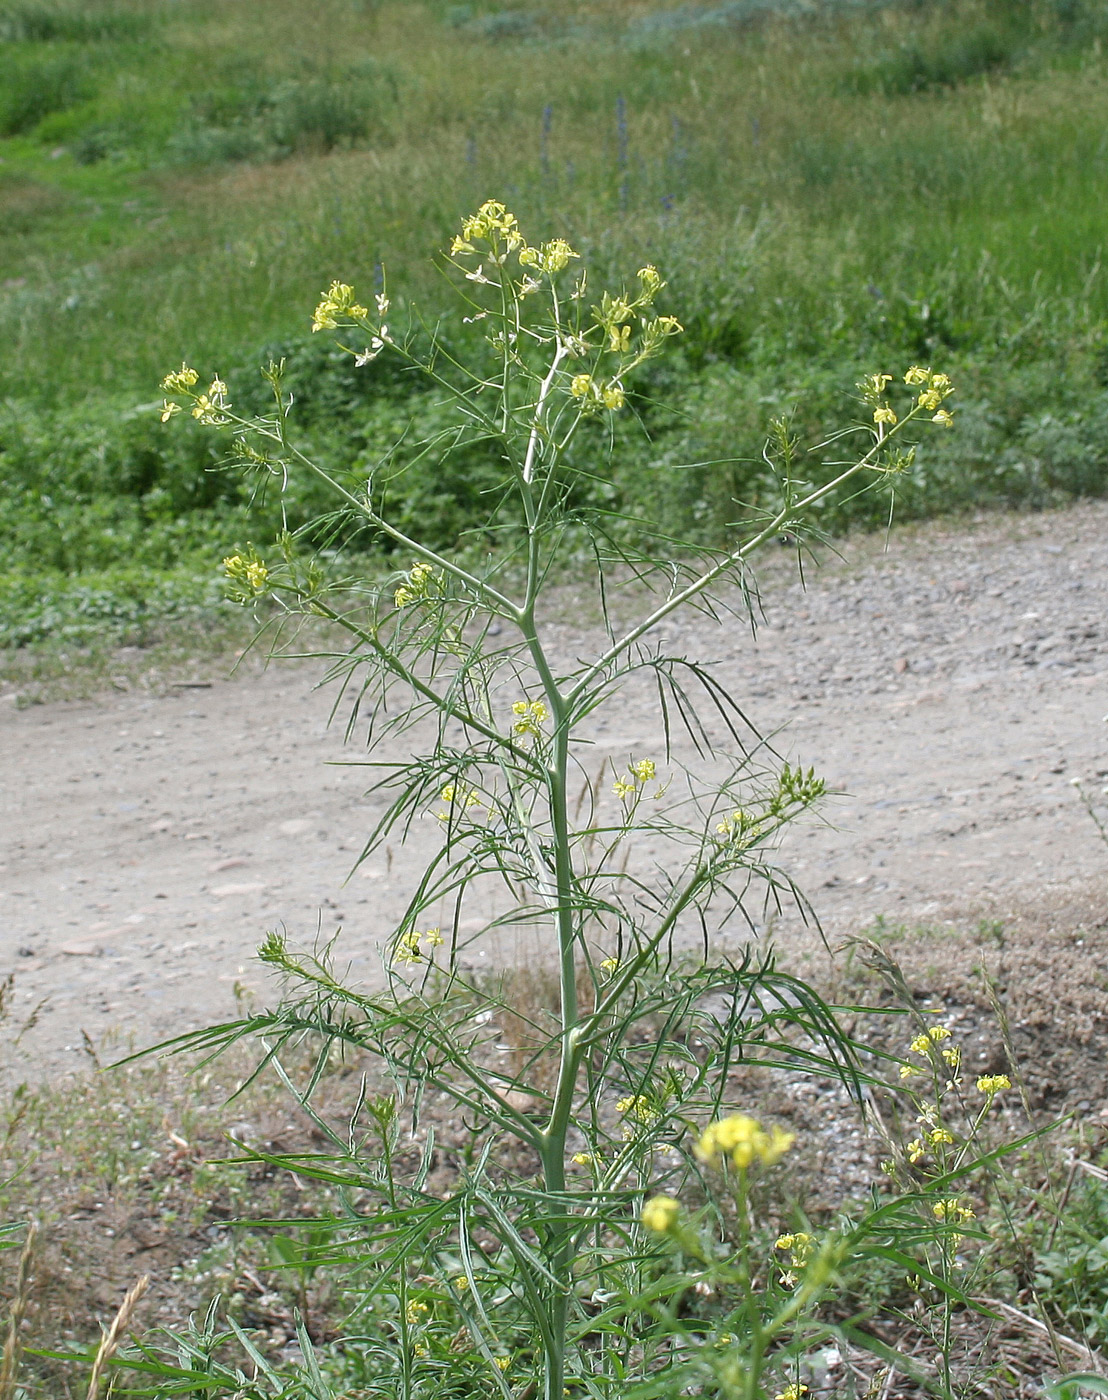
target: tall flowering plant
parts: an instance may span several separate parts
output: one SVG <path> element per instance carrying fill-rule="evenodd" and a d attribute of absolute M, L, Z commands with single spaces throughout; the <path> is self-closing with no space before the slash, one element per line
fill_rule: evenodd
<path fill-rule="evenodd" d="M 454 426 L 415 452 L 482 451 L 499 473 L 488 522 L 497 544 L 484 558 L 432 548 L 398 524 L 389 504 L 398 468 L 390 451 L 359 482 L 332 478 L 299 447 L 281 365 L 268 366 L 272 411 L 240 417 L 217 376 L 206 389 L 188 365 L 164 379 L 166 420 L 185 412 L 226 435 L 235 461 L 280 488 L 295 472 L 323 477 L 341 517 L 372 533 L 395 567 L 336 580 L 287 533 L 270 552 L 241 547 L 224 562 L 232 596 L 286 614 L 325 618 L 346 640 L 326 654 L 334 680 L 354 684 L 389 802 L 362 855 L 430 815 L 441 838 L 398 923 L 384 938 L 385 987 L 376 993 L 348 985 L 326 948 L 305 956 L 271 933 L 260 956 L 286 977 L 286 998 L 276 1009 L 190 1039 L 214 1047 L 256 1036 L 291 1089 L 293 1047 L 314 1045 L 314 1068 L 294 1091 L 331 1146 L 327 1156 L 289 1163 L 340 1188 L 348 1207 L 335 1221 L 369 1321 L 345 1355 L 367 1393 L 412 1396 L 478 1384 L 500 1395 L 659 1394 L 705 1346 L 721 1393 L 754 1397 L 769 1374 L 799 1393 L 788 1356 L 842 1256 L 800 1232 L 778 1240 L 783 1262 L 760 1292 L 750 1194 L 791 1148 L 784 1130 L 728 1113 L 732 1070 L 750 1060 L 862 1082 L 852 1046 L 817 993 L 752 949 L 730 960 L 713 949 L 713 931 L 744 916 L 751 901 L 800 897 L 773 859 L 781 830 L 818 801 L 825 789 L 814 771 L 782 763 L 708 668 L 661 645 L 658 627 L 683 609 L 754 619 L 751 556 L 782 533 L 802 538 L 813 506 L 851 483 L 886 483 L 912 460 L 906 437 L 920 420 L 949 426 L 948 379 L 910 366 L 895 397 L 885 373 L 862 383 L 861 449 L 831 480 L 812 485 L 798 477 L 798 445 L 779 422 L 767 449 L 781 485 L 777 505 L 747 518 L 718 550 L 671 540 L 660 525 L 589 511 L 581 485 L 604 470 L 604 440 L 633 404 L 634 374 L 682 332 L 656 305 L 666 285 L 654 266 L 641 267 L 628 286 L 596 294 L 566 238 L 530 243 L 505 205 L 490 200 L 464 222 L 444 261 L 471 323 L 485 332 L 480 361 L 463 364 L 440 337 L 398 332 L 385 291 L 362 302 L 352 286 L 334 281 L 315 308 L 312 331 L 332 335 L 360 367 L 388 354 L 430 383 L 455 410 Z M 549 1007 L 469 968 L 469 947 L 501 928 L 525 930 L 547 951 L 555 989 Z M 427 1186 L 433 1144 L 406 1158 L 403 1126 L 429 1095 L 442 1095 L 473 1136 L 462 1170 L 444 1198 Z M 604 639 L 594 654 L 566 659 L 551 641 L 551 592 L 584 545 Z M 646 678 L 658 700 L 658 746 L 596 764 L 592 724 L 628 684 Z M 315 1112 L 312 1096 L 331 1057 L 368 1051 L 386 1065 L 394 1092 L 361 1100 L 342 1134 Z M 724 1162 L 737 1187 L 743 1235 L 737 1263 L 722 1260 L 689 1223 L 687 1197 L 713 1201 Z M 745 1293 L 726 1334 L 675 1323 L 680 1302 L 695 1285 Z M 432 737 L 418 753 L 409 751 L 417 720 L 430 720 Z M 628 622 L 610 606 L 617 588 L 628 597 Z M 679 1276 L 664 1263 L 672 1246 L 683 1252 Z M 664 843 L 664 862 L 639 855 Z"/>

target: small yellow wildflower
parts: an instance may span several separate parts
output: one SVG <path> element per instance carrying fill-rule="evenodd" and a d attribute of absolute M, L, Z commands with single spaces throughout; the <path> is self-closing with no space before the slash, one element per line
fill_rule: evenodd
<path fill-rule="evenodd" d="M 651 303 L 657 294 L 665 285 L 654 265 L 646 265 L 638 270 L 637 274 L 640 284 L 640 299 L 646 304 Z"/>
<path fill-rule="evenodd" d="M 312 329 L 313 333 L 322 329 L 335 329 L 339 323 L 339 317 L 346 321 L 366 319 L 369 315 L 367 308 L 357 303 L 355 299 L 354 289 L 349 285 L 335 280 L 321 298 L 313 314 Z"/>
<path fill-rule="evenodd" d="M 961 1049 L 956 1046 L 951 1046 L 942 1048 L 941 1054 L 944 1061 L 954 1069 L 959 1069 L 961 1062 Z"/>
<path fill-rule="evenodd" d="M 499 1356 L 494 1358 L 494 1363 L 499 1370 L 503 1372 L 509 1370 L 511 1363 L 511 1358 L 506 1356 Z"/>
<path fill-rule="evenodd" d="M 775 1126 L 766 1132 L 758 1121 L 746 1115 L 736 1114 L 711 1124 L 703 1133 L 695 1150 L 699 1159 L 705 1162 L 714 1162 L 719 1156 L 728 1155 L 739 1170 L 748 1170 L 755 1162 L 770 1167 L 782 1158 L 795 1141 L 795 1135 Z"/>
<path fill-rule="evenodd" d="M 406 1313 L 406 1318 L 409 1325 L 417 1325 L 424 1320 L 431 1310 L 427 1304 L 417 1300 L 412 1300 L 407 1304 Z"/>
<path fill-rule="evenodd" d="M 934 1203 L 932 1207 L 933 1214 L 937 1220 L 961 1223 L 975 1218 L 975 1212 L 968 1206 L 962 1204 L 958 1197 L 942 1199 Z"/>
<path fill-rule="evenodd" d="M 952 414 L 944 409 L 939 409 L 932 417 L 931 421 L 942 426 L 949 427 L 953 426 L 954 419 Z"/>
<path fill-rule="evenodd" d="M 640 1217 L 641 1223 L 648 1229 L 661 1234 L 669 1233 L 679 1221 L 681 1210 L 679 1202 L 673 1198 L 665 1195 L 658 1195 L 644 1204 Z"/>
<path fill-rule="evenodd" d="M 654 779 L 656 771 L 655 764 L 652 760 L 642 760 L 630 765 L 630 770 L 637 780 L 641 782 L 645 782 Z"/>
<path fill-rule="evenodd" d="M 452 1285 L 455 1291 L 460 1294 L 467 1292 L 470 1287 L 469 1277 L 463 1274 L 454 1278 Z"/>
<path fill-rule="evenodd" d="M 906 373 L 904 377 L 905 384 L 912 386 L 924 385 L 929 382 L 931 375 L 930 369 L 917 366 L 912 366 Z"/>
<path fill-rule="evenodd" d="M 397 587 L 394 594 L 394 604 L 399 610 L 415 602 L 427 601 L 432 595 L 436 584 L 434 569 L 429 562 L 420 560 L 413 563 L 402 584 Z"/>
<path fill-rule="evenodd" d="M 764 822 L 763 818 L 756 817 L 742 809 L 737 809 L 716 826 L 717 833 L 739 848 L 744 849 L 753 844 L 761 834 Z"/>
<path fill-rule="evenodd" d="M 790 1267 L 781 1273 L 780 1280 L 782 1286 L 791 1288 L 796 1286 L 798 1279 L 796 1271 L 805 1268 L 811 1256 L 815 1241 L 813 1236 L 806 1232 L 800 1231 L 779 1236 L 774 1245 L 775 1249 L 788 1250 Z"/>
<path fill-rule="evenodd" d="M 934 1025 L 913 1039 L 910 1044 L 910 1049 L 914 1052 L 921 1055 L 929 1055 L 932 1049 L 940 1042 L 950 1037 L 950 1030 L 940 1025 Z"/>
<path fill-rule="evenodd" d="M 199 376 L 196 371 L 183 362 L 181 370 L 167 374 L 162 381 L 161 386 L 164 391 L 171 393 L 186 392 L 197 384 Z"/>
<path fill-rule="evenodd" d="M 645 1095 L 632 1095 L 618 1101 L 616 1107 L 618 1112 L 644 1125 L 652 1123 L 659 1115 L 656 1109 Z"/>
<path fill-rule="evenodd" d="M 600 964 L 601 969 L 610 975 L 614 974 L 618 969 L 620 965 L 619 959 L 615 957 L 609 957 L 602 960 Z"/>
<path fill-rule="evenodd" d="M 579 1152 L 572 1155 L 571 1161 L 576 1165 L 584 1167 L 593 1165 L 595 1159 L 593 1154 L 586 1152 Z"/>
<path fill-rule="evenodd" d="M 617 382 L 613 381 L 601 391 L 601 398 L 605 408 L 614 411 L 621 409 L 625 403 L 625 393 L 622 387 Z"/>
<path fill-rule="evenodd" d="M 164 400 L 160 414 L 160 418 L 162 423 L 168 422 L 170 418 L 182 411 L 180 405 L 175 402 L 168 400 Z"/>
<path fill-rule="evenodd" d="M 418 964 L 424 958 L 419 948 L 420 934 L 413 930 L 401 935 L 394 946 L 392 959 L 393 963 L 401 966 Z"/>
<path fill-rule="evenodd" d="M 929 1131 L 927 1135 L 931 1145 L 936 1146 L 943 1144 L 952 1145 L 954 1142 L 954 1138 L 947 1128 L 940 1126 Z"/>
<path fill-rule="evenodd" d="M 442 789 L 440 793 L 441 800 L 449 805 L 453 810 L 461 809 L 467 812 L 483 805 L 481 797 L 476 789 L 459 787 L 454 784 L 447 784 Z M 450 820 L 451 811 L 441 811 L 436 814 L 440 821 Z"/>
<path fill-rule="evenodd" d="M 1012 1087 L 1010 1078 L 1005 1074 L 980 1076 L 975 1084 L 979 1092 L 991 1098 L 1001 1091 L 1010 1089 Z"/>
<path fill-rule="evenodd" d="M 265 591 L 269 575 L 265 563 L 251 553 L 245 559 L 242 555 L 236 554 L 223 559 L 223 565 L 227 578 L 240 585 L 256 595 Z"/>
<path fill-rule="evenodd" d="M 523 244 L 523 239 L 518 229 L 516 218 L 498 201 L 486 201 L 475 214 L 466 218 L 462 226 L 462 240 L 467 243 L 480 240 L 495 245 L 502 240 L 511 251 Z"/>
<path fill-rule="evenodd" d="M 512 711 L 518 717 L 513 729 L 514 733 L 521 736 L 530 735 L 536 738 L 540 736 L 541 727 L 550 716 L 546 704 L 542 701 L 520 701 L 513 704 Z"/>
<path fill-rule="evenodd" d="M 570 387 L 571 394 L 575 397 L 582 398 L 588 395 L 592 387 L 592 377 L 586 373 L 576 374 L 571 380 Z"/>
<path fill-rule="evenodd" d="M 923 1158 L 926 1153 L 926 1147 L 922 1140 L 918 1138 L 909 1142 L 906 1149 L 909 1162 L 913 1164 L 917 1163 Z"/>
<path fill-rule="evenodd" d="M 621 325 L 614 325 L 609 328 L 609 341 L 608 348 L 611 353 L 628 353 L 630 346 L 631 327 L 628 323 Z"/>
<path fill-rule="evenodd" d="M 423 935 L 423 940 L 428 946 L 435 947 L 442 946 L 445 941 L 438 927 L 426 931 Z"/>
<path fill-rule="evenodd" d="M 788 1384 L 785 1389 L 777 1394 L 773 1400 L 801 1400 L 801 1397 L 808 1392 L 809 1388 L 805 1385 L 798 1382 Z"/>
<path fill-rule="evenodd" d="M 570 247 L 567 241 L 561 238 L 555 238 L 542 244 L 540 248 L 525 246 L 520 249 L 518 258 L 521 265 L 535 267 L 547 274 L 554 275 L 564 270 L 570 259 L 580 256 Z"/>
<path fill-rule="evenodd" d="M 942 394 L 935 390 L 929 389 L 923 391 L 918 395 L 917 404 L 920 408 L 927 410 L 932 411 L 940 407 L 942 400 Z"/>
<path fill-rule="evenodd" d="M 946 374 L 940 373 L 936 373 L 929 376 L 929 383 L 931 388 L 940 392 L 945 396 L 953 391 L 953 387 L 952 382 Z"/>
<path fill-rule="evenodd" d="M 905 1063 L 900 1065 L 899 1070 L 899 1076 L 901 1080 L 906 1080 L 913 1077 L 921 1075 L 924 1071 L 913 1065 Z"/>
<path fill-rule="evenodd" d="M 621 778 L 617 778 L 613 785 L 612 790 L 614 794 L 622 800 L 634 795 L 637 790 L 635 783 L 627 781 Z"/>
<path fill-rule="evenodd" d="M 896 424 L 898 420 L 896 413 L 889 405 L 884 405 L 876 408 L 873 414 L 873 421 L 879 425 L 887 424 L 891 426 Z"/>

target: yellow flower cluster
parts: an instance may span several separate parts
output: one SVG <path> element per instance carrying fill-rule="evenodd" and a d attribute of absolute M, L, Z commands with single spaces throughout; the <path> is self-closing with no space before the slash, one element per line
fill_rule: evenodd
<path fill-rule="evenodd" d="M 414 965 L 423 961 L 429 956 L 421 946 L 421 942 L 428 948 L 433 949 L 442 945 L 444 940 L 439 928 L 434 928 L 421 933 L 415 929 L 399 936 L 394 947 L 392 961 L 398 965 Z"/>
<path fill-rule="evenodd" d="M 948 376 L 917 365 L 910 368 L 904 376 L 904 384 L 919 389 L 913 411 L 922 410 L 932 414 L 931 421 L 942 426 L 953 426 L 953 415 L 941 406 L 946 398 L 954 392 L 954 386 Z M 873 373 L 858 384 L 863 398 L 873 409 L 873 421 L 880 429 L 895 426 L 899 420 L 896 412 L 888 403 L 881 400 L 893 377 L 884 373 Z"/>
<path fill-rule="evenodd" d="M 518 701 L 513 704 L 512 711 L 517 718 L 512 731 L 517 735 L 538 738 L 541 734 L 541 727 L 549 717 L 547 706 L 543 701 Z"/>
<path fill-rule="evenodd" d="M 205 425 L 220 425 L 227 421 L 223 413 L 230 406 L 226 399 L 227 386 L 218 376 L 213 379 L 206 393 L 194 394 L 193 390 L 199 379 L 197 372 L 183 363 L 180 371 L 170 372 L 161 381 L 161 388 L 168 393 L 189 395 L 193 400 L 192 417 Z M 182 411 L 181 405 L 167 397 L 159 410 L 161 421 L 165 423 Z"/>
<path fill-rule="evenodd" d="M 814 1236 L 806 1232 L 801 1231 L 780 1235 L 775 1242 L 775 1249 L 788 1251 L 790 1267 L 780 1274 L 780 1283 L 786 1287 L 795 1287 L 797 1280 L 797 1271 L 805 1268 L 810 1258 L 815 1242 Z"/>
<path fill-rule="evenodd" d="M 593 378 L 590 374 L 581 373 L 573 376 L 570 382 L 570 392 L 573 397 L 582 401 L 582 413 L 598 413 L 604 410 L 617 411 L 625 405 L 625 391 L 616 379 L 603 383 Z"/>
<path fill-rule="evenodd" d="M 645 1228 L 660 1234 L 670 1233 L 680 1221 L 681 1209 L 678 1201 L 668 1195 L 659 1195 L 646 1202 L 642 1209 L 640 1220 Z"/>
<path fill-rule="evenodd" d="M 322 329 L 335 329 L 341 321 L 345 324 L 354 321 L 365 320 L 369 315 L 368 309 L 356 302 L 354 290 L 351 286 L 334 280 L 327 292 L 323 293 L 313 315 L 312 328 L 313 333 Z"/>
<path fill-rule="evenodd" d="M 240 585 L 251 594 L 259 595 L 266 591 L 269 574 L 265 563 L 252 552 L 245 557 L 239 553 L 229 556 L 222 561 L 224 570 L 228 579 Z"/>
<path fill-rule="evenodd" d="M 642 1094 L 625 1097 L 617 1102 L 617 1111 L 636 1122 L 644 1125 L 648 1125 L 656 1121 L 659 1115 L 657 1110 L 648 1097 Z"/>
<path fill-rule="evenodd" d="M 423 1322 L 430 1312 L 430 1307 L 425 1303 L 416 1300 L 412 1300 L 407 1303 L 406 1314 L 406 1320 L 411 1327 Z"/>
<path fill-rule="evenodd" d="M 565 239 L 556 238 L 543 243 L 537 248 L 525 245 L 519 250 L 518 259 L 521 266 L 532 267 L 549 275 L 554 275 L 564 270 L 570 259 L 575 259 L 580 256 L 573 250 Z"/>
<path fill-rule="evenodd" d="M 436 582 L 433 566 L 426 561 L 416 561 L 406 575 L 404 583 L 397 587 L 394 594 L 394 604 L 399 609 L 416 602 L 424 601 L 433 595 Z"/>
<path fill-rule="evenodd" d="M 475 214 L 468 217 L 463 221 L 461 236 L 454 239 L 450 250 L 453 255 L 474 252 L 473 243 L 479 241 L 487 243 L 495 249 L 502 244 L 511 252 L 525 243 L 515 217 L 499 201 L 486 201 Z"/>
<path fill-rule="evenodd" d="M 579 1152 L 572 1155 L 571 1161 L 578 1166 L 592 1166 L 597 1160 L 593 1153 L 586 1152 Z"/>
<path fill-rule="evenodd" d="M 957 1197 L 943 1199 L 934 1203 L 932 1207 L 933 1214 L 937 1220 L 955 1223 L 963 1223 L 976 1217 L 972 1208 L 961 1203 Z"/>
<path fill-rule="evenodd" d="M 625 799 L 635 794 L 638 790 L 638 786 L 654 779 L 656 772 L 656 764 L 651 760 L 642 760 L 628 765 L 629 778 L 617 777 L 612 790 L 620 799 Z"/>
<path fill-rule="evenodd" d="M 783 1391 L 779 1392 L 775 1395 L 774 1400 L 801 1400 L 802 1396 L 808 1393 L 809 1387 L 798 1382 L 788 1384 Z"/>
<path fill-rule="evenodd" d="M 601 969 L 611 976 L 619 969 L 620 963 L 619 959 L 615 957 L 610 957 L 603 959 L 600 963 Z"/>
<path fill-rule="evenodd" d="M 978 1091 L 990 1098 L 994 1097 L 999 1092 L 1012 1088 L 1010 1077 L 1004 1074 L 980 1076 L 975 1083 Z"/>
<path fill-rule="evenodd" d="M 734 809 L 730 815 L 717 824 L 716 832 L 730 844 L 740 849 L 745 849 L 753 845 L 763 831 L 764 818 L 755 816 L 742 809 Z"/>
<path fill-rule="evenodd" d="M 703 1133 L 695 1149 L 697 1157 L 703 1162 L 712 1163 L 727 1155 L 740 1170 L 747 1170 L 755 1164 L 771 1166 L 780 1160 L 795 1142 L 795 1135 L 774 1125 L 766 1132 L 758 1121 L 746 1115 L 737 1114 L 729 1116 L 710 1125 Z"/>

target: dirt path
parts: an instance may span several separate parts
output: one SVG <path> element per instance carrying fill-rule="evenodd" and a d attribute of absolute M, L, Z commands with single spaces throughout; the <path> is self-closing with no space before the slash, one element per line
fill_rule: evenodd
<path fill-rule="evenodd" d="M 767 622 L 755 644 L 735 626 L 718 630 L 699 619 L 671 626 L 669 646 L 710 661 L 763 728 L 788 725 L 778 742 L 850 794 L 827 807 L 833 827 L 814 825 L 790 837 L 783 860 L 812 899 L 832 939 L 874 923 L 928 925 L 937 932 L 917 942 L 917 971 L 950 996 L 955 963 L 967 973 L 982 948 L 1000 961 L 1020 1015 L 1062 1018 L 1073 1035 L 1097 1038 L 1108 1017 L 1108 851 L 1077 799 L 1072 777 L 1099 794 L 1108 780 L 1108 505 L 1095 503 L 1040 517 L 990 517 L 971 526 L 935 526 L 894 536 L 886 554 L 880 541 L 862 539 L 800 587 L 780 556 L 771 561 L 765 592 Z M 12 1029 L 42 1008 L 10 1055 L 17 1075 L 52 1073 L 85 1065 L 84 1035 L 103 1047 L 143 1044 L 234 1012 L 236 989 L 269 995 L 251 953 L 267 928 L 281 925 L 301 944 L 342 927 L 340 950 L 358 975 L 375 977 L 377 942 L 401 910 L 420 851 L 439 838 L 433 818 L 410 849 L 376 859 L 345 879 L 379 806 L 364 797 L 365 771 L 328 762 L 357 756 L 328 723 L 331 693 L 311 690 L 316 670 L 283 667 L 161 696 L 113 695 L 100 702 L 0 709 L 0 974 L 14 973 Z M 594 737 L 615 759 L 657 749 L 647 703 L 633 697 Z M 791 917 L 774 930 L 786 954 L 801 965 L 820 956 L 820 941 Z M 566 652 L 589 643 L 565 624 L 554 631 Z"/>

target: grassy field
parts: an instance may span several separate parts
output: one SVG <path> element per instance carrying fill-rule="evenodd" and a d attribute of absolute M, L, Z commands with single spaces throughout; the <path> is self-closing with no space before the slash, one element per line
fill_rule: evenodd
<path fill-rule="evenodd" d="M 668 280 L 664 306 L 686 325 L 681 351 L 636 385 L 638 414 L 620 436 L 603 503 L 646 510 L 711 539 L 764 488 L 763 437 L 769 417 L 787 410 L 812 442 L 857 416 L 853 385 L 862 372 L 930 361 L 957 377 L 959 431 L 930 439 L 898 502 L 902 517 L 995 502 L 1040 506 L 1108 483 L 1108 287 L 1101 264 L 1108 113 L 1107 17 L 1096 0 L 779 1 L 562 0 L 558 5 L 320 0 L 308 25 L 294 0 L 259 6 L 235 0 L 202 14 L 167 0 L 8 0 L 0 9 L 0 445 L 0 640 L 10 647 L 152 641 L 169 620 L 218 608 L 214 568 L 226 545 L 272 532 L 277 503 L 250 501 L 207 434 L 164 430 L 154 411 L 160 376 L 184 358 L 227 378 L 238 403 L 261 402 L 257 368 L 271 353 L 287 356 L 304 439 L 326 462 L 353 466 L 439 425 L 439 405 L 402 376 L 351 370 L 307 328 L 312 305 L 333 276 L 372 289 L 386 268 L 395 324 L 417 303 L 429 319 L 450 303 L 433 255 L 481 198 L 503 197 L 535 236 L 564 232 L 603 278 L 654 260 Z M 429 461 L 403 478 L 408 508 L 442 544 L 481 522 L 472 461 Z M 830 502 L 830 528 L 884 520 L 884 498 Z M 297 486 L 287 502 L 295 525 L 320 507 Z M 833 448 L 811 457 L 817 479 Z"/>

